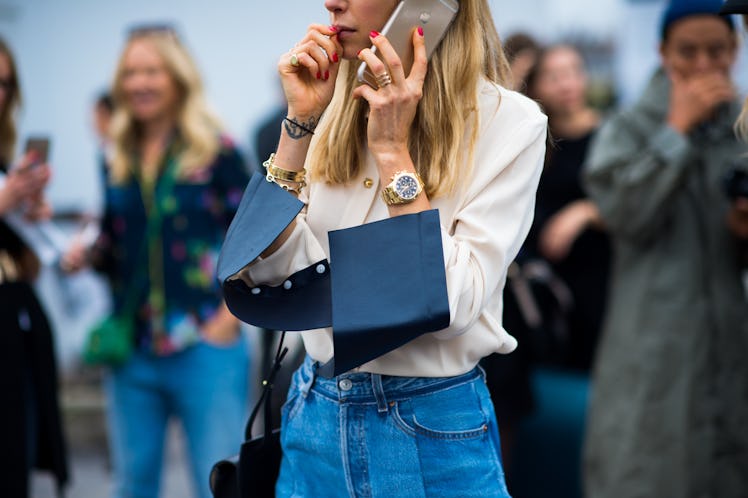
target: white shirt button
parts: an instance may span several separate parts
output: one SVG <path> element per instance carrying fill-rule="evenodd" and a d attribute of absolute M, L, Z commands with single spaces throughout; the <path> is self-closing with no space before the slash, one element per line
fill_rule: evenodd
<path fill-rule="evenodd" d="M 251 293 L 254 295 L 256 295 L 260 294 L 261 290 L 261 289 L 256 287 L 251 289 Z"/>
<path fill-rule="evenodd" d="M 325 266 L 324 264 L 320 264 L 316 266 L 316 272 L 319 274 L 323 274 L 325 271 Z"/>
<path fill-rule="evenodd" d="M 343 391 L 349 391 L 352 387 L 352 382 L 351 380 L 346 378 L 339 381 L 339 388 Z"/>
<path fill-rule="evenodd" d="M 292 287 L 292 283 L 290 280 L 286 280 L 283 284 L 283 288 L 286 290 L 290 290 Z"/>

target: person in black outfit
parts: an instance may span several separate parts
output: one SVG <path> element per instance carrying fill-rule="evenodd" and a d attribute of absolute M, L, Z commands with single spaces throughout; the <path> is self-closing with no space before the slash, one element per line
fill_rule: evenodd
<path fill-rule="evenodd" d="M 573 302 L 566 320 L 567 342 L 548 359 L 552 364 L 589 372 L 605 310 L 611 252 L 608 236 L 605 232 L 597 208 L 584 192 L 581 181 L 581 175 L 590 142 L 600 124 L 600 116 L 586 102 L 587 79 L 583 59 L 576 49 L 568 45 L 554 45 L 541 51 L 537 64 L 528 76 L 528 95 L 542 105 L 549 118 L 549 128 L 556 146 L 549 147 L 538 191 L 534 224 L 525 246 L 528 253 L 549 263 L 553 271 L 567 286 Z"/>
<path fill-rule="evenodd" d="M 21 498 L 29 496 L 29 475 L 33 468 L 51 471 L 55 475 L 60 493 L 68 478 L 68 473 L 57 392 L 57 377 L 52 335 L 48 321 L 32 287 L 32 283 L 40 267 L 39 260 L 17 232 L 19 224 L 30 223 L 50 214 L 42 193 L 50 177 L 49 167 L 44 165 L 31 166 L 35 159 L 34 153 L 27 153 L 15 168 L 10 168 L 16 137 L 14 117 L 21 98 L 13 56 L 6 44 L 0 39 L 0 384 L 4 405 L 0 419 L 0 497 Z"/>

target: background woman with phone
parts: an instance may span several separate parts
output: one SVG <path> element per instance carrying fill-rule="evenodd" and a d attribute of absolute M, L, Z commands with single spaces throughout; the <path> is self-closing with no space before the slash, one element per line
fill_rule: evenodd
<path fill-rule="evenodd" d="M 517 343 L 501 326 L 501 295 L 506 271 L 529 229 L 545 146 L 546 120 L 533 101 L 501 87 L 507 77 L 507 66 L 486 0 L 464 0 L 444 33 L 430 31 L 430 21 L 447 2 L 406 2 L 397 15 L 417 20 L 407 27 L 408 48 L 413 54 L 412 68 L 380 29 L 401 24 L 397 20 L 387 21 L 399 3 L 393 0 L 326 0 L 331 26 L 313 25 L 296 46 L 280 58 L 278 68 L 289 107 L 276 154 L 265 163 L 270 184 L 263 179 L 257 189 L 269 189 L 290 203 L 305 203 L 290 225 L 279 226 L 275 240 L 235 276 L 254 288 L 247 296 L 262 296 L 268 286 L 303 292 L 303 275 L 327 273 L 325 260 L 329 260 L 334 282 L 342 259 L 357 259 L 359 270 L 389 283 L 381 288 L 370 280 L 363 302 L 397 292 L 413 275 L 442 273 L 449 318 L 441 331 L 419 334 L 415 339 L 337 376 L 324 372 L 334 354 L 336 367 L 346 353 L 336 345 L 339 327 L 301 332 L 308 356 L 294 377 L 282 418 L 283 461 L 276 490 L 278 496 L 508 496 L 501 465 L 496 417 L 481 372 L 476 366 L 480 358 L 493 352 L 512 352 Z M 366 243 L 340 260 L 330 256 L 328 240 L 339 229 L 373 229 L 421 222 L 438 211 L 440 222 L 425 231 L 441 244 L 432 267 L 415 257 L 415 269 L 394 270 L 400 259 L 400 231 L 383 232 L 386 249 L 395 253 L 380 269 L 370 258 Z M 378 318 L 399 314 L 411 305 L 407 299 L 393 308 L 366 310 Z M 248 220 L 247 232 L 260 225 L 271 231 L 269 207 L 262 205 L 262 219 Z M 374 86 L 359 83 L 357 72 L 363 61 L 374 77 Z M 322 305 L 307 299 L 295 315 Z M 354 341 L 348 354 L 359 354 L 367 347 Z M 248 213 L 257 197 L 246 198 Z M 426 48 L 436 46 L 429 62 Z M 241 241 L 247 252 L 253 241 Z"/>
<path fill-rule="evenodd" d="M 34 151 L 27 151 L 18 164 L 11 168 L 16 142 L 15 116 L 21 101 L 21 95 L 14 59 L 8 46 L 0 38 L 0 387 L 6 407 L 0 416 L 0 438 L 4 448 L 0 455 L 0 496 L 29 497 L 29 475 L 33 468 L 53 471 L 60 490 L 67 481 L 67 465 L 57 392 L 57 376 L 53 340 L 49 324 L 32 286 L 40 267 L 40 260 L 6 218 L 17 213 L 30 223 L 50 215 L 43 192 L 50 178 L 49 168 Z"/>
<path fill-rule="evenodd" d="M 248 351 L 237 320 L 225 309 L 215 277 L 215 261 L 227 227 L 234 214 L 249 176 L 236 148 L 221 133 L 221 128 L 205 104 L 199 72 L 175 32 L 168 26 L 149 26 L 133 30 L 118 63 L 113 86 L 115 106 L 111 130 L 111 145 L 105 190 L 105 210 L 101 234 L 89 255 L 82 246 L 74 248 L 62 262 L 70 269 L 80 268 L 88 259 L 111 279 L 115 313 L 135 317 L 136 350 L 126 363 L 113 369 L 107 381 L 110 432 L 117 497 L 158 496 L 166 426 L 171 417 L 178 418 L 185 433 L 197 496 L 210 497 L 208 477 L 212 463 L 235 450 L 235 438 L 242 430 L 248 395 Z"/>

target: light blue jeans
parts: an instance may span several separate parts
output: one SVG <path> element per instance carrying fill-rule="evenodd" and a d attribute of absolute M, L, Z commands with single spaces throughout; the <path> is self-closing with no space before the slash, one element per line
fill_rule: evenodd
<path fill-rule="evenodd" d="M 356 498 L 483 497 L 509 497 L 501 464 L 498 429 L 493 407 L 482 373 L 478 368 L 457 377 L 433 378 L 394 377 L 363 373 L 344 374 L 332 380 L 316 376 L 314 364 L 308 357 L 293 377 L 288 399 L 282 410 L 282 435 L 283 457 L 276 493 L 276 497 L 352 497 Z"/>
<path fill-rule="evenodd" d="M 242 338 L 232 345 L 216 346 L 203 342 L 168 357 L 156 357 L 139 351 L 123 366 L 113 370 L 107 380 L 108 414 L 111 453 L 114 466 L 114 497 L 119 498 L 153 498 L 158 497 L 167 422 L 173 415 L 180 420 L 186 438 L 190 464 L 197 496 L 201 498 L 211 498 L 208 479 L 211 466 L 219 460 L 238 452 L 242 439 L 248 404 L 248 350 L 246 340 Z"/>

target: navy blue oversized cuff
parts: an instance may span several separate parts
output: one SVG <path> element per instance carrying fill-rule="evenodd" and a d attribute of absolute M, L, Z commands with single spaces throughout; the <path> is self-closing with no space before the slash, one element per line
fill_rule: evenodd
<path fill-rule="evenodd" d="M 332 323 L 334 347 L 334 375 L 340 374 L 378 357 L 403 345 L 422 334 L 443 329 L 449 325 L 450 317 L 439 215 L 436 209 L 415 214 L 405 215 L 329 233 L 332 274 Z"/>
<path fill-rule="evenodd" d="M 447 328 L 450 320 L 439 215 L 437 210 L 401 216 L 329 233 L 330 262 L 320 261 L 290 276 L 279 286 L 260 285 L 250 288 L 243 280 L 230 278 L 258 257 L 293 220 L 303 206 L 297 199 L 259 175 L 254 175 L 228 233 L 219 260 L 218 275 L 222 284 L 227 305 L 233 314 L 243 321 L 263 328 L 292 331 L 333 327 L 334 358 L 321 368 L 321 375 L 338 375 L 396 349 L 422 334 Z"/>
<path fill-rule="evenodd" d="M 217 276 L 220 282 L 224 282 L 262 254 L 295 218 L 304 207 L 303 203 L 277 185 L 266 181 L 264 176 L 254 172 L 244 193 L 236 214 L 229 227 L 217 264 Z"/>

